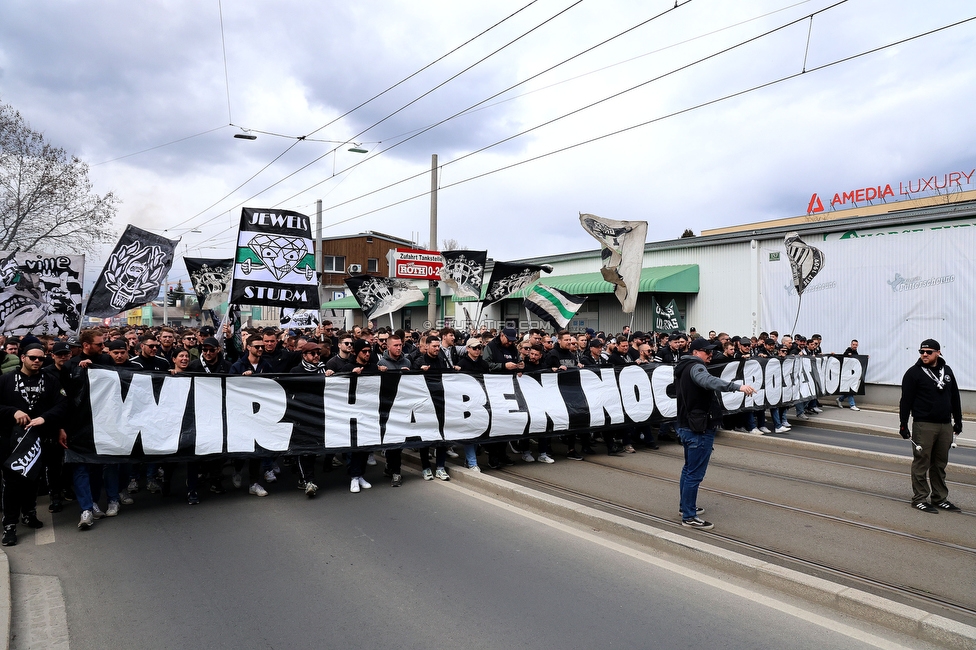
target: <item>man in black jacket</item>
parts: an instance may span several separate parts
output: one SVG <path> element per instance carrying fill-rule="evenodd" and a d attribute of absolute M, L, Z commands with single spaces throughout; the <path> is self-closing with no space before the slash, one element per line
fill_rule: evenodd
<path fill-rule="evenodd" d="M 733 392 L 738 391 L 750 395 L 756 391 L 753 387 L 723 380 L 710 374 L 705 368 L 718 344 L 703 338 L 698 338 L 690 345 L 690 354 L 681 358 L 674 370 L 674 384 L 677 401 L 677 434 L 683 445 L 685 461 L 680 477 L 680 507 L 683 526 L 705 530 L 713 529 L 713 525 L 697 516 L 704 513 L 704 509 L 697 507 L 697 497 L 699 486 L 704 477 L 713 447 L 716 425 L 721 419 L 721 408 L 715 391 Z"/>
<path fill-rule="evenodd" d="M 43 346 L 38 343 L 26 346 L 21 356 L 21 367 L 0 377 L 0 449 L 5 459 L 13 452 L 21 438 L 27 435 L 27 429 L 34 429 L 40 438 L 57 436 L 65 411 L 67 402 L 64 391 L 54 374 L 40 372 L 46 355 Z M 16 529 L 19 515 L 21 522 L 31 528 L 40 528 L 44 525 L 36 518 L 36 482 L 4 465 L 2 469 L 3 485 L 2 546 L 11 546 L 17 543 Z"/>
<path fill-rule="evenodd" d="M 914 443 L 914 458 L 911 471 L 913 493 L 912 506 L 925 513 L 936 513 L 940 510 L 959 512 L 959 508 L 947 500 L 948 490 L 945 479 L 945 470 L 953 437 L 962 432 L 962 415 L 959 389 L 953 372 L 941 357 L 940 343 L 933 339 L 926 339 L 919 346 L 920 359 L 903 376 L 900 406 L 900 434 Z M 908 421 L 910 414 L 914 420 L 909 432 Z"/>

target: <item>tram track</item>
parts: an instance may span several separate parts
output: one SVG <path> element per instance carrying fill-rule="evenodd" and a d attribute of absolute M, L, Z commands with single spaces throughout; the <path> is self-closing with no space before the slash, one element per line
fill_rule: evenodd
<path fill-rule="evenodd" d="M 964 616 L 968 624 L 976 623 L 976 609 L 921 589 L 876 578 L 866 574 L 780 550 L 729 534 L 712 530 L 695 532 L 720 541 L 729 548 L 766 561 L 782 564 L 857 588 L 931 611 L 933 607 L 945 614 L 949 612 Z M 605 498 L 594 496 L 567 486 L 506 468 L 494 472 L 517 484 L 532 488 L 613 514 L 618 514 L 632 520 L 687 535 L 687 529 L 673 518 L 659 515 Z M 935 543 L 952 550 L 969 554 L 976 554 L 976 549 L 949 543 L 943 543 L 907 533 L 901 533 L 902 537 L 916 541 Z M 677 483 L 675 480 L 617 467 L 593 461 L 602 467 Z M 873 532 L 901 532 L 870 525 L 861 526 Z M 711 491 L 726 496 L 743 496 L 712 489 Z M 863 522 L 840 521 L 837 523 L 863 524 Z M 802 514 L 805 509 L 795 509 Z"/>

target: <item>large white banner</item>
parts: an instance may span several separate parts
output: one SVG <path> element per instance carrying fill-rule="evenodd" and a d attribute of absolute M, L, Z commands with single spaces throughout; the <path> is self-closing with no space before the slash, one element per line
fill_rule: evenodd
<path fill-rule="evenodd" d="M 826 262 L 815 280 L 805 289 L 796 330 L 803 335 L 822 334 L 824 353 L 842 353 L 854 338 L 860 342 L 859 353 L 871 355 L 866 382 L 899 386 L 905 371 L 917 361 L 920 341 L 932 337 L 940 342 L 944 357 L 956 374 L 961 390 L 976 390 L 976 299 L 976 262 L 976 226 L 935 224 L 885 230 L 851 231 L 803 236 L 807 242 L 823 251 Z M 782 242 L 763 242 L 760 257 L 761 329 L 788 333 L 797 315 L 798 299 L 793 283 L 789 260 Z"/>

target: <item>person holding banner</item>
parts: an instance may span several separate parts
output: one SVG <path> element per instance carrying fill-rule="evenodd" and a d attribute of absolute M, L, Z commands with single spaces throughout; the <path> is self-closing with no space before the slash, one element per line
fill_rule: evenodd
<path fill-rule="evenodd" d="M 246 354 L 233 364 L 230 369 L 230 374 L 248 376 L 273 372 L 271 366 L 263 357 L 265 346 L 264 340 L 260 336 L 252 335 L 247 338 L 246 345 Z M 250 458 L 248 462 L 248 470 L 250 483 L 249 494 L 260 497 L 268 496 L 267 490 L 260 484 L 262 460 L 270 459 Z M 244 464 L 243 460 L 234 460 L 234 473 L 232 480 L 234 488 L 240 488 L 242 484 L 242 471 Z M 274 476 L 269 464 L 270 477 L 265 471 L 265 480 Z"/>
<path fill-rule="evenodd" d="M 705 509 L 697 507 L 697 498 L 699 486 L 705 475 L 712 450 L 717 426 L 721 419 L 722 408 L 715 391 L 732 392 L 739 391 L 751 396 L 756 391 L 752 386 L 723 380 L 710 374 L 706 366 L 718 344 L 701 337 L 692 342 L 689 355 L 681 358 L 674 370 L 674 389 L 677 401 L 677 433 L 684 447 L 684 464 L 680 477 L 680 512 L 683 526 L 705 530 L 713 529 L 713 524 L 700 518 Z"/>
<path fill-rule="evenodd" d="M 16 545 L 18 516 L 21 522 L 31 528 L 41 528 L 44 524 L 36 517 L 36 478 L 40 470 L 41 438 L 56 436 L 66 413 L 67 402 L 64 390 L 54 375 L 40 372 L 46 356 L 43 345 L 31 344 L 26 347 L 21 356 L 21 368 L 0 377 L 0 448 L 7 459 L 2 466 L 3 489 L 2 546 Z"/>
<path fill-rule="evenodd" d="M 940 343 L 933 339 L 926 339 L 921 343 L 919 351 L 920 358 L 903 376 L 900 404 L 900 435 L 914 443 L 914 456 L 911 471 L 913 493 L 912 506 L 920 511 L 933 514 L 939 511 L 958 512 L 962 510 L 948 500 L 948 488 L 944 477 L 953 436 L 962 433 L 962 410 L 958 384 L 952 370 L 941 357 Z M 913 421 L 911 431 L 908 426 L 909 415 Z"/>

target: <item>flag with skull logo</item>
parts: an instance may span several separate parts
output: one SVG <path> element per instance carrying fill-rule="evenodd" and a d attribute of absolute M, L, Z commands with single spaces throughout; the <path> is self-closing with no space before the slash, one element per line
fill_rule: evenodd
<path fill-rule="evenodd" d="M 309 217 L 288 210 L 243 208 L 229 302 L 239 305 L 263 305 L 317 310 L 319 306 L 314 250 Z"/>
<path fill-rule="evenodd" d="M 85 311 L 86 315 L 101 318 L 112 317 L 122 312 L 148 303 L 159 295 L 160 285 L 172 266 L 175 248 L 180 240 L 171 240 L 133 226 L 128 225 L 105 265 L 89 297 Z"/>

